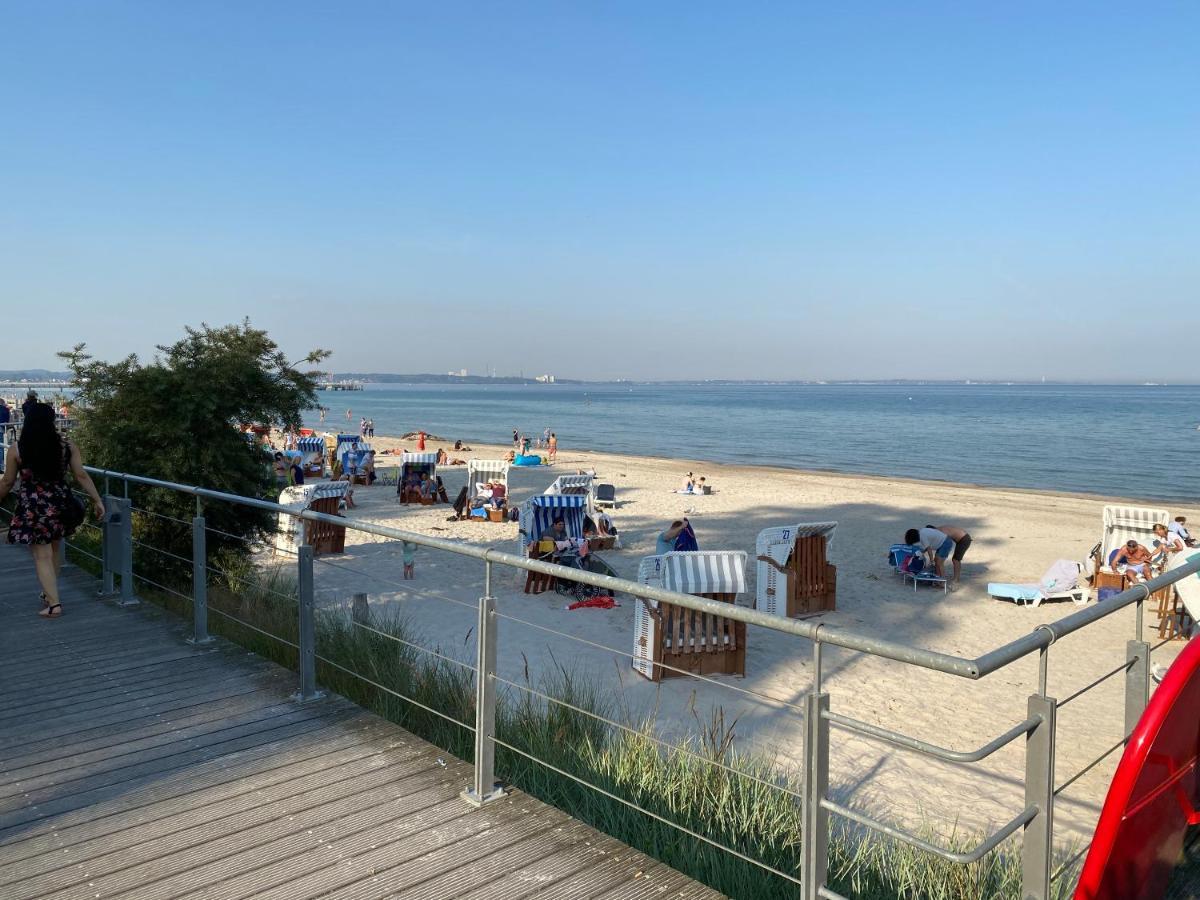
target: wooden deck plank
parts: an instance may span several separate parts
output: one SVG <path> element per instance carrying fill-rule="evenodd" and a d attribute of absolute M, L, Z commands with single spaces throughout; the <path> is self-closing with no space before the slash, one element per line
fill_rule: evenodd
<path fill-rule="evenodd" d="M 161 808 L 176 809 L 198 808 L 225 795 L 253 791 L 304 771 L 310 766 L 328 765 L 359 746 L 363 733 L 348 731 L 341 722 L 316 733 L 301 747 L 280 744 L 267 746 L 239 756 L 237 760 L 218 759 L 153 782 L 144 789 L 97 804 L 84 806 L 9 830 L 8 835 L 0 831 L 0 852 L 5 853 L 5 859 L 19 858 L 19 852 L 4 845 L 24 847 L 39 838 L 61 838 L 66 843 L 77 836 L 128 827 L 129 822 L 162 814 Z"/>
<path fill-rule="evenodd" d="M 470 766 L 339 697 L 297 705 L 294 674 L 223 641 L 199 648 L 186 644 L 187 624 L 153 607 L 121 609 L 95 598 L 96 581 L 68 567 L 61 582 L 65 616 L 50 622 L 37 618 L 37 584 L 25 551 L 0 546 L 0 895 L 9 900 L 128 897 L 132 900 L 224 900 L 310 897 L 505 900 L 544 896 L 621 898 L 681 896 L 713 898 L 717 895 L 519 791 L 478 810 L 458 797 L 471 778 Z M 34 689 L 50 678 L 56 689 L 47 695 Z"/>
<path fill-rule="evenodd" d="M 84 755 L 116 748 L 127 748 L 169 732 L 196 727 L 224 718 L 251 714 L 255 710 L 272 707 L 281 703 L 275 698 L 257 691 L 227 699 L 221 706 L 206 704 L 177 716 L 156 717 L 147 722 L 130 726 L 125 730 L 81 737 L 69 745 L 51 741 L 19 754 L 6 755 L 7 770 L 12 773 L 24 767 L 42 765 L 53 766 L 62 758 Z"/>
<path fill-rule="evenodd" d="M 268 804 L 279 803 L 339 781 L 377 771 L 389 758 L 381 752 L 393 745 L 394 737 L 384 735 L 370 738 L 363 745 L 353 745 L 331 753 L 262 773 L 258 779 L 246 778 L 215 785 L 201 795 L 191 792 L 182 801 L 174 798 L 138 808 L 136 817 L 117 815 L 67 828 L 24 842 L 21 854 L 8 854 L 12 861 L 0 869 L 0 882 L 13 884 L 68 865 L 74 865 L 144 843 L 168 841 L 178 833 L 235 815 L 249 807 L 260 808 Z"/>
<path fill-rule="evenodd" d="M 420 752 L 394 764 L 396 771 L 384 775 L 372 771 L 369 776 L 329 781 L 315 789 L 268 806 L 247 797 L 254 805 L 235 814 L 212 820 L 170 835 L 134 845 L 121 854 L 110 854 L 85 861 L 74 873 L 75 883 L 83 883 L 107 897 L 134 889 L 139 900 L 176 897 L 192 889 L 287 855 L 287 838 L 307 846 L 309 840 L 295 837 L 317 825 L 357 813 L 385 817 L 389 814 L 383 809 L 398 790 L 411 790 L 438 783 L 442 773 Z M 55 897 L 54 893 L 44 890 L 28 897 Z"/>

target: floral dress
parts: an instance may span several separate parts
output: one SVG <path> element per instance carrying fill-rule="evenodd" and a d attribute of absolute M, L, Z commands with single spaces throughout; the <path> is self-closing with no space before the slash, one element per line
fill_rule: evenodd
<path fill-rule="evenodd" d="M 36 479 L 31 469 L 22 467 L 16 494 L 16 507 L 9 527 L 8 540 L 9 544 L 47 544 L 64 538 L 66 530 L 65 521 L 66 508 L 70 500 L 70 490 L 65 480 L 65 470 L 63 477 L 55 481 L 47 481 Z"/>

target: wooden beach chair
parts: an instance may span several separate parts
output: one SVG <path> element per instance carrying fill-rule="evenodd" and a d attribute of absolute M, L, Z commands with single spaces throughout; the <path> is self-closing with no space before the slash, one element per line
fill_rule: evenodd
<path fill-rule="evenodd" d="M 1103 508 L 1103 527 L 1102 538 L 1093 555 L 1093 587 L 1098 590 L 1102 588 L 1115 588 L 1122 590 L 1128 586 L 1124 575 L 1113 570 L 1108 564 L 1112 551 L 1122 546 L 1129 540 L 1135 540 L 1148 548 L 1152 548 L 1155 536 L 1153 528 L 1154 524 L 1165 524 L 1170 521 L 1168 512 L 1163 509 L 1129 507 L 1110 505 Z"/>
<path fill-rule="evenodd" d="M 518 544 L 520 553 L 532 559 L 541 559 L 549 561 L 553 554 L 545 550 L 539 550 L 538 544 L 543 535 L 550 530 L 556 518 L 563 518 L 568 538 L 579 540 L 583 538 L 583 523 L 586 506 L 586 498 L 578 495 L 535 495 L 519 507 Z M 555 577 L 531 571 L 526 573 L 525 593 L 539 593 L 555 588 Z"/>
<path fill-rule="evenodd" d="M 277 516 L 277 527 L 275 546 L 277 552 L 293 554 L 304 544 L 312 546 L 316 555 L 344 552 L 346 527 L 322 522 L 305 521 L 282 513 Z M 340 517 L 339 509 L 342 500 L 351 487 L 345 480 L 292 486 L 282 490 L 278 502 L 295 510 L 307 510 Z"/>
<path fill-rule="evenodd" d="M 561 475 L 544 491 L 545 495 L 579 495 L 586 496 L 587 500 L 586 510 L 588 515 L 595 515 L 595 486 L 593 477 L 588 474 Z"/>
<path fill-rule="evenodd" d="M 770 615 L 793 618 L 833 611 L 836 607 L 836 567 L 828 562 L 827 553 L 837 527 L 837 522 L 819 522 L 769 528 L 760 532 L 756 542 L 757 576 L 756 608 Z"/>
<path fill-rule="evenodd" d="M 416 503 L 422 505 L 431 505 L 436 501 L 436 497 L 430 498 L 422 498 L 418 489 L 409 486 L 410 476 L 414 475 L 427 474 L 431 481 L 435 478 L 437 454 L 433 452 L 427 452 L 413 453 L 405 452 L 401 454 L 397 486 L 397 493 L 401 504 Z"/>
<path fill-rule="evenodd" d="M 639 599 L 635 616 L 635 642 L 632 666 L 637 673 L 652 681 L 693 673 L 705 675 L 723 674 L 745 676 L 746 628 L 743 622 L 666 603 Z M 639 566 L 638 582 L 733 604 L 745 588 L 746 553 L 739 551 L 695 551 L 644 557 Z"/>

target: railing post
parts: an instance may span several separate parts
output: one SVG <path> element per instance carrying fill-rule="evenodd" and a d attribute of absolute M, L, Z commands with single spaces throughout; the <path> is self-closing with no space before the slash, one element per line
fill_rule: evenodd
<path fill-rule="evenodd" d="M 1125 689 L 1125 701 L 1124 734 L 1130 734 L 1140 719 L 1148 704 L 1151 678 L 1150 646 L 1148 642 L 1140 640 L 1127 641 L 1127 653 L 1126 657 L 1129 667 L 1126 674 Z"/>
<path fill-rule="evenodd" d="M 193 518 L 192 526 L 193 530 L 192 590 L 193 600 L 193 635 L 187 642 L 199 645 L 210 643 L 212 639 L 207 630 L 207 563 L 206 540 L 206 520 L 201 514 Z"/>
<path fill-rule="evenodd" d="M 118 513 L 115 502 L 117 498 L 109 495 L 106 488 L 105 494 L 102 498 L 106 509 L 106 514 L 101 527 L 101 535 L 102 581 L 99 596 L 104 599 L 109 599 L 115 596 L 114 569 L 117 563 L 117 556 L 116 549 L 119 543 L 116 531 L 116 517 Z"/>
<path fill-rule="evenodd" d="M 301 703 L 321 698 L 323 694 L 316 689 L 315 672 L 315 633 L 314 610 L 313 548 L 309 545 L 303 545 L 299 548 L 298 559 L 299 657 L 298 663 L 299 673 L 299 692 L 293 697 Z"/>
<path fill-rule="evenodd" d="M 476 710 L 474 753 L 474 782 L 470 788 L 462 792 L 461 796 L 476 808 L 505 796 L 502 787 L 495 779 L 494 768 L 495 745 L 493 740 L 496 716 L 496 688 L 494 678 L 496 663 L 496 610 L 491 588 L 492 562 L 485 560 L 485 591 L 479 600 L 477 629 Z"/>
<path fill-rule="evenodd" d="M 1027 734 L 1025 776 L 1025 802 L 1027 807 L 1034 806 L 1037 811 L 1032 820 L 1024 827 L 1022 850 L 1022 900 L 1047 900 L 1050 896 L 1050 882 L 1052 855 L 1055 760 L 1055 746 L 1057 699 L 1036 693 L 1028 699 L 1029 716 L 1038 716 L 1041 721 Z"/>
<path fill-rule="evenodd" d="M 364 593 L 356 593 L 353 595 L 352 608 L 352 621 L 356 623 L 366 625 L 370 623 L 370 618 L 368 594 Z"/>
<path fill-rule="evenodd" d="M 805 749 L 805 762 L 803 795 L 803 858 L 801 899 L 806 900 L 817 900 L 819 891 L 826 886 L 828 873 L 829 813 L 822 805 L 828 791 L 829 775 L 829 722 L 824 715 L 830 708 L 830 694 L 821 691 L 821 644 L 817 640 L 814 644 L 814 689 L 806 696 Z"/>
<path fill-rule="evenodd" d="M 126 498 L 112 497 L 106 503 L 107 519 L 104 532 L 104 546 L 102 554 L 105 560 L 107 596 L 115 598 L 118 606 L 133 606 L 140 602 L 134 595 L 132 520 L 132 502 Z M 112 580 L 114 574 L 120 577 L 119 593 L 113 586 Z"/>

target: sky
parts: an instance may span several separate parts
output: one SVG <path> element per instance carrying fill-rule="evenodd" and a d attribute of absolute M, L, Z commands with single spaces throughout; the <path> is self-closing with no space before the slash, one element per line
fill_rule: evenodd
<path fill-rule="evenodd" d="M 1200 308 L 1200 5 L 1193 3 L 607 3 L 9 2 L 0 29 L 0 369 L 59 366 L 53 353 L 83 340 L 97 357 L 148 356 L 191 324 L 252 320 L 295 356 L 323 347 L 334 371 L 551 373 L 572 378 L 1021 378 L 1196 381 Z"/>

